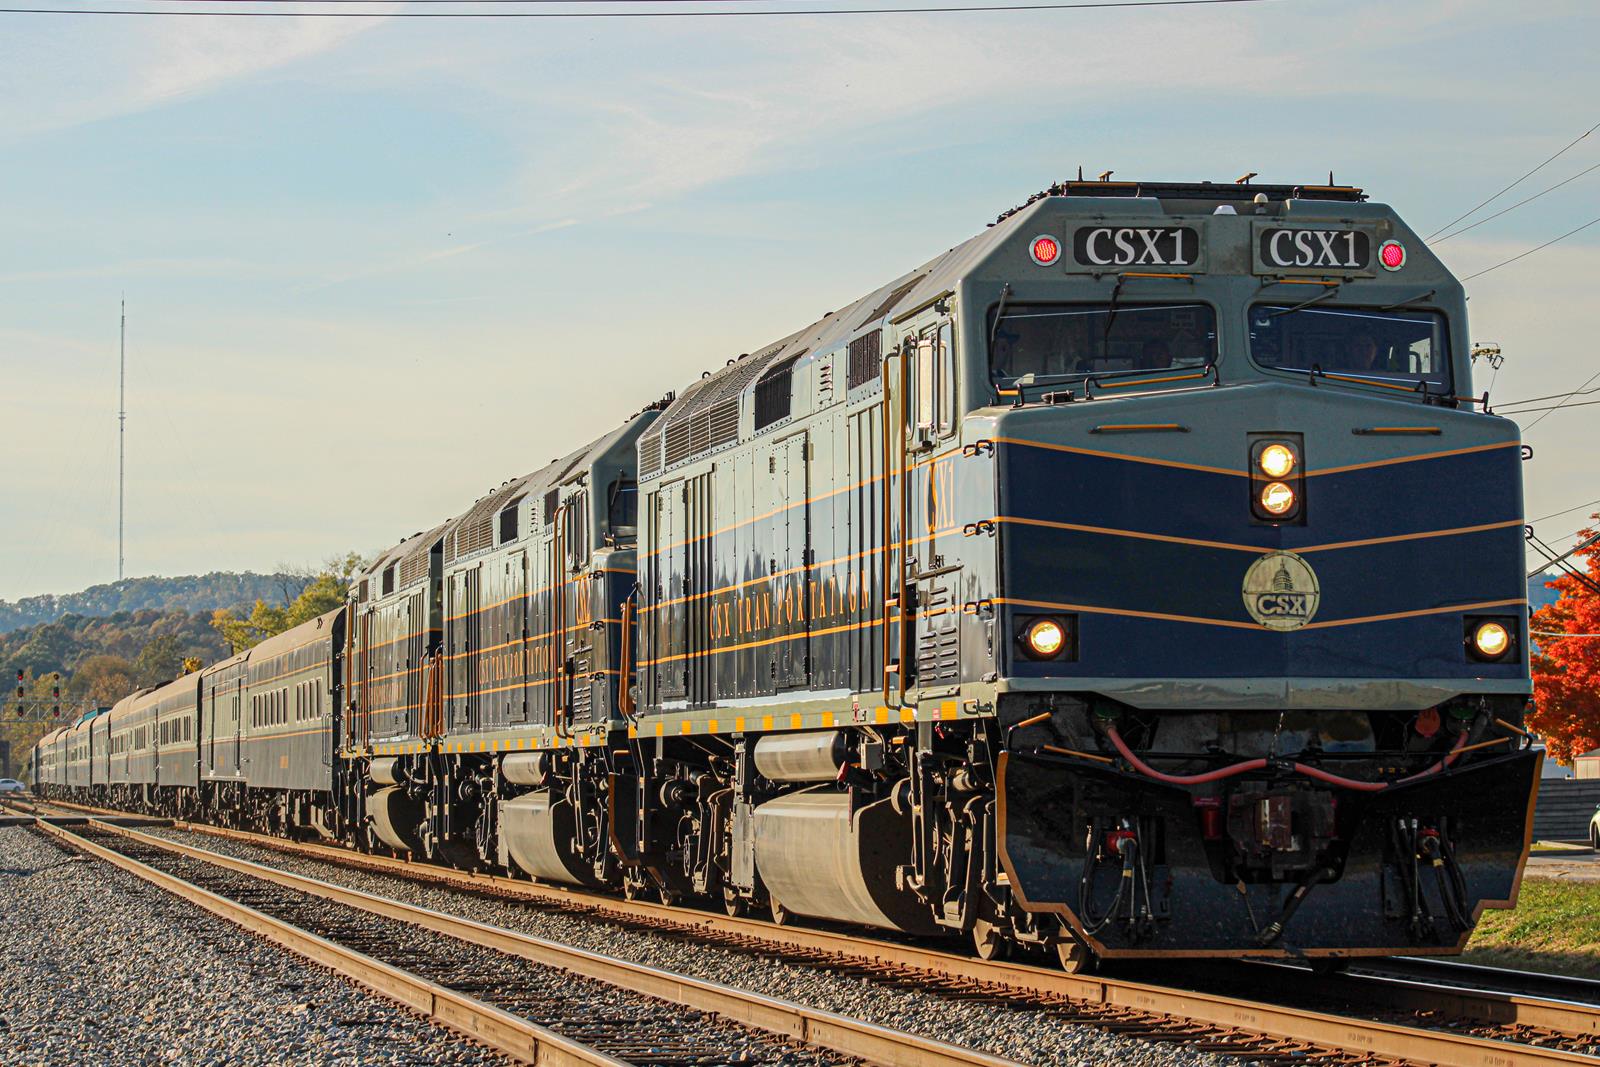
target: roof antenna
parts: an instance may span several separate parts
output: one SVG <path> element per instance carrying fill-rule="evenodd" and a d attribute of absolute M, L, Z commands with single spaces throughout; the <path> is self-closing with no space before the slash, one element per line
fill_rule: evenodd
<path fill-rule="evenodd" d="M 1335 185 L 1334 178 L 1334 173 L 1331 168 L 1329 172 L 1328 183 L 1329 187 L 1333 187 Z"/>
<path fill-rule="evenodd" d="M 1082 165 L 1080 164 L 1078 167 L 1077 181 L 1082 182 L 1084 179 L 1084 174 Z"/>

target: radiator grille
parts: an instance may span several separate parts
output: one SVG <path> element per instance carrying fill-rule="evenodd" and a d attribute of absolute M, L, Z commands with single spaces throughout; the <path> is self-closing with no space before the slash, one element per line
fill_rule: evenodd
<path fill-rule="evenodd" d="M 850 342 L 848 349 L 847 389 L 853 389 L 878 377 L 882 353 L 882 336 L 881 329 L 876 329 Z"/>
<path fill-rule="evenodd" d="M 791 412 L 792 398 L 792 375 L 795 359 L 790 359 L 766 371 L 755 387 L 755 429 L 759 430 L 789 416 Z"/>

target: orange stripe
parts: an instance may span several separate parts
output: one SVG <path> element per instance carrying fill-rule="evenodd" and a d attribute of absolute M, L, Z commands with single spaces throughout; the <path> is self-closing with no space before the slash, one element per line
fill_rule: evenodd
<path fill-rule="evenodd" d="M 998 437 L 992 439 L 995 443 L 1104 458 L 1115 459 L 1166 467 L 1242 477 L 1248 477 L 1248 471 L 1223 468 L 1185 462 L 1132 455 L 1033 440 Z"/>
<path fill-rule="evenodd" d="M 849 623 L 821 629 L 803 631 L 771 638 L 708 649 L 643 661 L 637 665 L 642 667 L 694 658 L 700 658 L 728 652 L 766 646 L 786 641 L 826 635 L 834 633 L 871 628 L 882 624 L 884 620 L 879 619 L 858 623 Z"/>
<path fill-rule="evenodd" d="M 1520 441 L 1508 441 L 1491 444 L 1420 454 L 1409 456 L 1307 471 L 1306 476 L 1314 476 L 1381 467 L 1495 450 L 1505 448 L 1520 448 Z"/>
<path fill-rule="evenodd" d="M 1160 466 L 1248 478 L 1250 471 L 1242 469 L 1230 469 L 1163 459 L 1023 439 L 1005 438 L 993 438 L 998 443 Z M 1409 463 L 1520 446 L 1519 441 L 1509 441 L 1433 452 L 1306 471 L 1308 477 Z"/>
<path fill-rule="evenodd" d="M 1409 534 L 1388 536 L 1318 545 L 1288 550 L 1298 553 L 1307 553 L 1439 537 L 1453 536 L 1513 527 L 1519 527 L 1523 525 L 1521 518 L 1499 522 L 1473 526 Z"/>
<path fill-rule="evenodd" d="M 873 548 L 804 566 L 795 567 L 707 591 L 661 601 L 640 607 L 641 615 L 671 606 L 738 590 L 782 577 L 808 570 L 814 570 L 864 559 L 880 554 L 883 550 L 882 545 Z M 932 541 L 938 537 L 951 535 L 963 528 L 965 524 L 959 526 L 954 525 L 935 531 L 931 534 L 905 541 L 898 541 L 892 546 L 898 549 Z"/>
<path fill-rule="evenodd" d="M 834 497 L 882 481 L 885 475 L 879 474 L 817 495 L 790 502 L 780 507 L 682 541 L 661 546 L 647 553 L 641 553 L 641 558 L 647 558 L 672 549 L 688 545 L 732 531 L 761 520 L 783 514 L 792 508 L 804 506 Z M 897 478 L 903 476 L 910 471 L 960 458 L 962 454 L 960 448 L 953 448 L 946 452 L 903 468 L 896 468 L 890 473 Z"/>
<path fill-rule="evenodd" d="M 1393 613 L 1348 619 L 1309 623 L 1300 629 L 1313 629 L 1334 627 L 1458 612 L 1466 612 L 1505 607 L 1524 606 L 1528 603 L 1525 597 L 1511 599 Z"/>
<path fill-rule="evenodd" d="M 1254 623 L 1083 605 L 1028 600 L 1012 598 L 993 598 L 993 603 L 1003 603 L 1055 611 L 1068 611 L 1200 624 L 1266 632 L 1293 633 L 1298 631 L 1273 631 Z M 1311 623 L 1299 628 L 1303 630 L 1329 628 L 1449 613 L 1478 611 L 1493 608 L 1526 605 L 1526 598 L 1465 604 Z"/>
<path fill-rule="evenodd" d="M 1008 516 L 997 516 L 994 521 L 1039 527 L 1188 545 L 1263 554 L 1274 551 L 1287 551 L 1299 554 L 1468 534 L 1523 525 L 1521 519 L 1465 527 L 1385 536 L 1293 548 L 1280 548 L 1186 538 L 1177 536 Z"/>

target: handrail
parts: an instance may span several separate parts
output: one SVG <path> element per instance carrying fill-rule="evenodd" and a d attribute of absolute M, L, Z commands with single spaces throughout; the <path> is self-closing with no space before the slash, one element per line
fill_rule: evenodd
<path fill-rule="evenodd" d="M 620 617 L 620 652 L 618 668 L 618 707 L 625 717 L 632 721 L 637 710 L 632 688 L 630 684 L 633 667 L 632 633 L 634 624 L 635 589 L 622 603 Z"/>
<path fill-rule="evenodd" d="M 898 591 L 896 600 L 897 634 L 899 641 L 899 655 L 897 677 L 897 707 L 904 707 L 909 662 L 910 636 L 907 624 L 906 611 L 908 592 L 910 533 L 910 479 L 911 465 L 907 438 L 911 428 L 911 392 L 908 386 L 912 346 L 902 345 L 900 355 L 900 424 L 898 436 L 899 448 L 900 502 L 899 516 L 900 546 Z"/>
<path fill-rule="evenodd" d="M 891 645 L 889 607 L 890 597 L 889 568 L 892 556 L 892 514 L 888 503 L 892 489 L 890 456 L 892 411 L 891 402 L 891 356 L 884 356 L 880 365 L 882 417 L 880 421 L 883 473 L 880 507 L 883 553 L 879 581 L 883 623 L 881 629 L 881 694 L 886 707 L 899 707 L 890 695 L 890 657 Z"/>
<path fill-rule="evenodd" d="M 569 711 L 566 701 L 567 691 L 565 673 L 565 595 L 567 576 L 564 559 L 565 541 L 565 519 L 568 506 L 565 501 L 557 506 L 553 518 L 554 529 L 552 543 L 550 588 L 552 593 L 551 669 L 553 681 L 552 708 L 552 728 L 558 737 L 570 737 L 570 732 L 566 719 Z"/>

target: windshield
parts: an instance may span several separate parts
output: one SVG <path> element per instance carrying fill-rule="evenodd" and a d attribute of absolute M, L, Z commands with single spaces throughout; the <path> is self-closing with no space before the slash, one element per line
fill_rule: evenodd
<path fill-rule="evenodd" d="M 1292 310 L 1293 306 L 1257 305 L 1251 311 L 1251 356 L 1258 365 L 1269 368 L 1352 374 L 1400 382 L 1448 386 L 1450 380 L 1448 338 L 1445 316 L 1435 311 L 1389 311 L 1321 306 Z"/>
<path fill-rule="evenodd" d="M 1207 304 L 1188 303 L 1156 305 L 1027 304 L 1006 306 L 997 321 L 994 310 L 988 316 L 991 336 L 990 368 L 993 381 L 1010 383 L 1023 376 L 1083 376 L 1121 371 L 1204 365 L 1213 360 L 1216 349 L 1215 314 Z"/>

